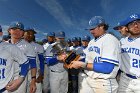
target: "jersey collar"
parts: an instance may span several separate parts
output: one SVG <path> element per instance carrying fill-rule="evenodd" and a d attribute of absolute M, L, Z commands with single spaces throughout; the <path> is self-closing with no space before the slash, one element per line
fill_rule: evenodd
<path fill-rule="evenodd" d="M 106 33 L 102 35 L 93 41 L 95 41 L 95 42 L 99 40 L 101 38 L 107 34 L 108 33 Z"/>

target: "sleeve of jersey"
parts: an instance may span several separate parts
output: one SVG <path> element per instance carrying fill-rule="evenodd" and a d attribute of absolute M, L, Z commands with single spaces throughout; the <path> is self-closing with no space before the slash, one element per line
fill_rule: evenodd
<path fill-rule="evenodd" d="M 95 62 L 93 65 L 93 71 L 97 72 L 98 73 L 110 74 L 113 70 L 115 65 L 115 64 L 107 62 L 97 62 L 99 63 Z"/>
<path fill-rule="evenodd" d="M 20 76 L 25 77 L 27 75 L 29 68 L 29 63 L 28 59 L 21 50 L 17 47 L 15 48 L 17 49 L 13 48 L 12 49 L 11 51 L 14 51 L 12 50 L 15 49 L 14 52 L 12 52 L 12 56 L 13 56 L 15 61 L 18 63 L 19 63 L 20 70 L 18 71 L 20 71 L 19 74 Z"/>
<path fill-rule="evenodd" d="M 53 56 L 46 56 L 45 61 L 46 61 L 45 64 L 46 62 L 48 66 L 51 66 L 57 64 L 58 62 L 57 58 Z"/>
<path fill-rule="evenodd" d="M 111 63 L 118 65 L 119 64 L 120 54 L 120 44 L 118 40 L 114 38 L 107 38 L 107 39 L 103 44 L 101 55 L 101 60 L 99 61 L 103 62 L 103 61 Z"/>
<path fill-rule="evenodd" d="M 40 68 L 41 74 L 44 74 L 44 58 L 43 54 L 38 54 L 39 59 L 40 63 Z"/>
<path fill-rule="evenodd" d="M 35 68 L 37 67 L 36 62 L 36 57 L 28 56 L 27 56 L 29 61 L 29 65 L 30 69 Z"/>
<path fill-rule="evenodd" d="M 20 71 L 19 75 L 25 77 L 26 77 L 27 74 L 29 69 L 29 61 L 26 62 L 20 65 L 21 70 Z"/>

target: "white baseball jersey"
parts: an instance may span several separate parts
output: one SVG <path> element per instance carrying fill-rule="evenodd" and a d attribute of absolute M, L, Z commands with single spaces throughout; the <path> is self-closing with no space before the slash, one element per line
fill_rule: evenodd
<path fill-rule="evenodd" d="M 29 59 L 36 59 L 36 57 L 34 49 L 32 45 L 23 39 L 20 40 L 20 41 L 16 43 L 16 46 L 20 48 L 20 50 L 24 52 L 24 53 L 28 58 Z M 17 70 L 18 73 L 19 71 L 18 70 L 20 69 L 16 68 Z M 11 43 L 12 43 L 12 42 L 11 41 Z"/>
<path fill-rule="evenodd" d="M 9 81 L 13 79 L 13 77 L 15 70 L 14 72 L 15 68 L 14 63 L 16 63 L 19 68 L 20 66 L 20 65 L 26 62 L 28 62 L 27 59 L 27 58 L 21 50 L 16 46 L 5 42 L 1 42 L 0 45 L 0 53 L 1 51 L 0 56 L 0 66 L 1 64 L 0 69 L 0 89 L 4 88 L 8 83 Z"/>
<path fill-rule="evenodd" d="M 137 38 L 132 40 L 128 39 L 128 37 L 121 39 L 121 54 L 122 52 L 121 56 L 121 60 L 122 58 L 121 63 L 121 70 L 126 73 L 134 76 L 140 77 L 140 38 Z"/>
<path fill-rule="evenodd" d="M 116 65 L 113 70 L 110 74 L 97 73 L 93 71 L 89 71 L 86 73 L 90 76 L 88 77 L 95 78 L 101 78 L 106 79 L 111 78 L 115 78 L 119 68 L 120 50 L 120 45 L 118 40 L 113 35 L 106 33 L 108 34 L 105 34 L 99 37 L 98 39 L 94 40 L 94 39 L 89 42 L 86 53 L 86 61 L 93 63 L 96 62 L 103 62 L 103 61 L 115 64 Z"/>
<path fill-rule="evenodd" d="M 36 57 L 35 52 L 33 46 L 29 43 L 23 39 L 20 40 L 20 41 L 15 44 L 16 46 L 20 48 L 21 51 L 23 51 L 25 56 L 27 56 L 28 59 L 34 59 L 35 61 Z M 27 83 L 30 83 L 26 81 L 28 80 L 27 79 L 26 77 L 24 81 L 18 89 L 17 91 L 16 89 L 16 92 L 21 93 L 25 93 L 27 90 L 26 91 L 27 87 Z M 18 76 L 19 70 L 19 66 L 18 68 L 17 64 L 15 64 L 15 72 L 14 76 L 15 74 L 14 78 L 17 78 Z M 29 69 L 28 76 L 32 77 L 31 76 L 30 70 Z M 12 41 L 8 41 L 11 42 L 12 44 Z"/>

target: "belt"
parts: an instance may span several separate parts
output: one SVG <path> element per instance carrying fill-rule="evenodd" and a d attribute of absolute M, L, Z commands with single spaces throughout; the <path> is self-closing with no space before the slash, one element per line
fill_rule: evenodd
<path fill-rule="evenodd" d="M 0 93 L 2 93 L 6 90 L 5 86 L 3 89 L 0 89 Z"/>
<path fill-rule="evenodd" d="M 126 74 L 127 77 L 128 75 L 128 77 L 133 79 L 137 79 L 137 77 L 129 74 Z"/>
<path fill-rule="evenodd" d="M 57 71 L 51 70 L 51 72 L 60 73 L 65 71 Z"/>

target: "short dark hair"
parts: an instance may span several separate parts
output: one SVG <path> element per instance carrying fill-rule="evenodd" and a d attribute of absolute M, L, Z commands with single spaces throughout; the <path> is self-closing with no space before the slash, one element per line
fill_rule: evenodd
<path fill-rule="evenodd" d="M 99 27 L 102 26 L 104 26 L 103 30 L 104 28 L 104 30 L 108 30 L 109 26 L 108 24 L 100 24 Z"/>

